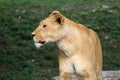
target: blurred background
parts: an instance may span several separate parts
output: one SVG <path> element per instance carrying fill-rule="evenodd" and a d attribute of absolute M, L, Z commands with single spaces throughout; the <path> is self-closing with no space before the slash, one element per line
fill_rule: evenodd
<path fill-rule="evenodd" d="M 34 45 L 31 33 L 38 25 L 41 20 L 45 18 L 54 10 L 58 10 L 63 14 L 70 19 L 74 21 L 85 25 L 90 28 L 91 28 L 97 32 L 101 40 L 103 51 L 103 70 L 119 70 L 120 68 L 120 0 L 0 0 L 0 80 L 48 80 L 54 76 L 60 75 L 59 74 L 58 67 L 58 50 L 56 44 L 47 44 L 40 49 L 36 49 Z"/>

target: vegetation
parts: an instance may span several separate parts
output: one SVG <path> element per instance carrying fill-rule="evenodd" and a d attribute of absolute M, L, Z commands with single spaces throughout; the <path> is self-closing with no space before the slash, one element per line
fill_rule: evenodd
<path fill-rule="evenodd" d="M 103 51 L 103 56 L 104 62 L 103 69 L 106 70 L 116 70 L 120 69 L 120 50 L 119 52 L 120 46 L 120 5 L 119 0 L 67 0 L 0 0 L 0 80 L 48 80 L 54 76 L 55 76 L 59 74 L 58 69 L 58 55 L 57 46 L 54 44 L 47 44 L 43 47 L 40 49 L 36 49 L 33 42 L 32 38 L 31 33 L 37 26 L 40 23 L 38 22 L 48 16 L 50 12 L 54 10 L 58 10 L 62 13 L 67 17 L 76 22 L 78 22 L 87 26 L 93 29 L 97 32 L 100 37 L 102 45 Z"/>

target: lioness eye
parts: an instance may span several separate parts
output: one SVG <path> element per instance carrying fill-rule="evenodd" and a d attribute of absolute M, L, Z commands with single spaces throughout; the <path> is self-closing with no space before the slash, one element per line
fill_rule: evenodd
<path fill-rule="evenodd" d="M 43 25 L 43 29 L 44 28 L 48 25 Z"/>

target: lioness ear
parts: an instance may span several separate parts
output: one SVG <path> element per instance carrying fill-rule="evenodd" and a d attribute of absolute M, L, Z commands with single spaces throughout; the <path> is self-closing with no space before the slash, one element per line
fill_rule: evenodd
<path fill-rule="evenodd" d="M 60 13 L 60 12 L 56 10 L 51 13 L 51 14 L 55 14 Z"/>
<path fill-rule="evenodd" d="M 64 18 L 62 14 L 61 15 L 59 11 L 54 11 L 49 15 L 53 17 L 53 20 L 59 24 L 63 24 L 64 20 Z"/>
<path fill-rule="evenodd" d="M 64 20 L 63 17 L 59 16 L 56 17 L 56 22 L 59 24 L 63 24 Z"/>

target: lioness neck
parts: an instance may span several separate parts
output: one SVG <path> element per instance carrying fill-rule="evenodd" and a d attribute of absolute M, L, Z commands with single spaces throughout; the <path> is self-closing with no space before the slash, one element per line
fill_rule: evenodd
<path fill-rule="evenodd" d="M 65 31 L 63 31 L 65 35 L 65 36 L 57 42 L 57 44 L 60 50 L 62 50 L 65 54 L 65 55 L 70 57 L 73 53 L 74 52 L 78 51 L 77 50 L 77 47 L 80 47 L 78 45 L 82 42 L 79 40 L 83 40 L 81 39 L 82 37 L 82 32 L 85 30 L 79 30 L 82 29 L 86 29 L 86 27 L 84 27 L 84 26 L 71 21 L 68 19 L 67 20 L 66 18 L 65 23 L 63 27 L 64 27 L 63 30 Z"/>

